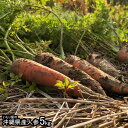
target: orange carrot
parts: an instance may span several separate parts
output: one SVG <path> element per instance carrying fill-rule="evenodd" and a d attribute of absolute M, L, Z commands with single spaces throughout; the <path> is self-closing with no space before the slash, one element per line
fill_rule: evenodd
<path fill-rule="evenodd" d="M 125 85 L 127 84 L 121 82 L 113 77 L 107 74 L 94 66 L 85 60 L 83 60 L 78 57 L 71 55 L 69 56 L 64 60 L 70 64 L 74 65 L 73 66 L 78 68 L 82 70 L 88 74 L 93 78 L 99 82 L 100 84 L 101 82 L 102 87 L 107 90 L 111 92 L 111 91 L 116 93 L 123 94 L 128 94 L 128 85 Z"/>
<path fill-rule="evenodd" d="M 35 61 L 51 68 L 61 73 L 62 73 L 70 78 L 74 80 L 80 81 L 81 84 L 87 87 L 96 92 L 101 94 L 106 95 L 99 82 L 98 82 L 92 78 L 86 73 L 74 67 L 66 62 L 62 60 L 50 53 L 43 53 L 36 55 L 35 60 Z"/>
<path fill-rule="evenodd" d="M 121 62 L 128 63 L 128 45 L 125 46 L 119 50 L 118 55 L 117 53 L 117 57 Z"/>
<path fill-rule="evenodd" d="M 70 78 L 64 75 L 63 74 L 49 68 L 33 61 L 32 60 L 24 59 L 16 59 L 18 60 L 14 61 L 11 67 L 11 71 L 16 74 L 22 73 L 23 75 L 22 74 L 22 79 L 25 80 L 37 83 L 38 84 L 41 86 L 47 86 L 51 87 L 56 88 L 55 83 L 56 85 L 57 80 L 61 80 L 62 82 L 66 77 L 68 80 L 72 80 Z M 98 98 L 99 96 L 99 95 L 97 96 L 97 93 L 94 92 L 88 88 L 87 88 L 82 85 L 78 83 L 73 89 L 70 88 L 65 91 L 71 96 L 79 97 L 80 95 L 80 97 L 84 95 L 87 99 L 87 97 L 92 98 L 96 97 Z M 85 92 L 82 91 L 84 90 Z"/>

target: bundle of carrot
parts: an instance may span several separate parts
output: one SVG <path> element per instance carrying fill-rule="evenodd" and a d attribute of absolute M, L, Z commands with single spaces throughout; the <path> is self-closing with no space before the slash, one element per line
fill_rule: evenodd
<path fill-rule="evenodd" d="M 73 66 L 78 68 L 82 70 L 88 74 L 94 79 L 98 81 L 100 84 L 101 82 L 102 87 L 107 90 L 111 92 L 114 92 L 120 94 L 128 94 L 128 85 L 124 83 L 122 83 L 122 82 L 107 74 L 94 66 L 85 60 L 83 60 L 80 58 L 76 56 L 71 55 L 69 56 L 64 60 L 70 64 L 74 65 Z"/>
<path fill-rule="evenodd" d="M 70 82 L 71 80 L 71 79 L 63 74 L 56 71 L 40 64 L 34 61 L 26 59 L 18 59 L 14 61 L 11 67 L 11 71 L 16 74 L 22 73 L 22 79 L 34 82 L 40 85 L 41 86 L 49 86 L 55 88 L 56 88 L 55 83 L 56 85 L 57 80 L 61 80 L 62 82 L 66 77 Z M 109 99 L 109 98 L 104 96 L 97 93 L 96 93 L 90 89 L 80 84 L 78 84 L 73 88 L 67 88 L 67 90 L 65 90 L 69 96 L 80 97 L 88 98 L 99 99 Z"/>
<path fill-rule="evenodd" d="M 70 78 L 74 80 L 80 81 L 81 84 L 87 87 L 96 92 L 101 94 L 106 95 L 104 91 L 99 82 L 98 82 L 91 77 L 86 73 L 82 71 L 77 68 L 74 67 L 61 59 L 58 59 L 60 58 L 54 56 L 53 54 L 49 53 L 42 53 L 35 56 L 35 61 L 46 66 L 55 70 L 61 73 L 62 73 Z"/>
<path fill-rule="evenodd" d="M 116 86 L 112 87 L 115 88 L 110 90 L 114 90 L 112 91 L 122 93 L 126 93 L 128 92 L 126 88 L 128 87 L 123 84 L 123 87 L 119 88 L 120 86 L 120 81 L 119 81 L 115 79 L 110 79 L 111 76 L 109 76 L 109 78 L 106 73 L 106 75 L 104 75 L 108 77 L 104 77 L 103 81 L 102 79 L 98 80 L 94 77 L 90 78 L 91 74 L 87 73 L 85 73 L 77 69 L 76 71 L 76 68 L 72 67 L 72 69 L 71 69 L 71 65 L 66 67 L 68 68 L 66 69 L 67 68 L 62 68 L 66 71 L 67 70 L 68 72 L 64 75 L 66 75 L 72 79 L 81 81 L 81 83 L 95 91 L 101 94 L 105 95 L 105 93 L 100 84 L 98 83 L 101 83 L 103 87 L 103 88 L 110 88 L 111 86 L 110 87 L 108 85 L 110 84 L 114 85 L 116 84 Z M 15 60 L 15 58 L 19 58 L 19 57 L 31 59 L 35 59 L 34 58 L 36 54 L 33 49 L 32 49 L 25 44 L 24 42 L 20 41 L 20 40 L 19 38 L 20 43 L 12 42 L 14 41 L 8 42 L 8 46 L 7 43 L 7 42 L 5 39 L 6 44 L 5 42 L 2 46 L 5 50 L 9 56 L 9 57 L 8 56 L 4 55 L 6 56 L 5 58 L 8 57 L 8 59 L 10 62 L 11 60 L 9 60 L 9 59 L 11 54 L 11 56 L 12 60 Z M 59 66 L 59 65 L 56 65 L 55 70 L 59 71 L 65 64 L 63 63 L 60 67 L 60 68 L 57 69 L 57 66 Z M 107 81 L 109 84 L 106 84 L 105 80 L 104 79 L 107 79 Z M 59 63 L 63 62 L 65 61 L 55 61 Z M 79 73 L 79 79 L 77 78 L 78 76 Z M 52 68 L 52 63 L 51 66 L 50 68 Z M 103 86 L 107 86 L 109 87 L 106 87 Z M 66 72 L 61 72 L 64 73 Z M 121 89 L 124 88 L 126 89 Z M 71 71 L 69 70 L 73 70 Z M 54 67 L 53 68 L 54 70 Z M 87 75 L 88 74 L 90 75 Z M 83 78 L 80 78 L 81 77 Z"/>
<path fill-rule="evenodd" d="M 57 77 L 58 78 L 54 80 L 53 78 L 52 75 L 55 71 L 55 77 L 56 75 L 56 74 L 55 70 L 49 72 L 50 69 L 46 69 L 49 67 L 41 67 L 41 73 L 39 72 L 40 70 L 40 66 L 32 61 L 28 60 L 17 60 L 15 61 L 16 58 L 24 58 L 31 59 L 33 60 L 36 54 L 35 50 L 34 50 L 30 47 L 28 47 L 26 43 L 24 43 L 16 34 L 18 41 L 16 41 L 9 37 L 8 36 L 9 30 L 5 35 L 5 37 L 0 47 L 0 49 L 3 49 L 7 54 L 7 55 L 5 54 L 4 58 L 8 57 L 7 58 L 8 61 L 9 59 L 9 64 L 7 61 L 8 66 L 12 65 L 12 72 L 16 73 L 14 74 L 23 73 L 23 79 L 30 81 L 32 81 L 40 85 L 44 85 L 45 84 L 50 86 L 50 85 L 54 87 L 54 85 L 56 82 L 56 80 L 64 80 L 59 78 L 61 77 Z M 75 70 L 67 73 L 70 73 L 70 77 L 71 76 L 75 75 L 75 77 L 76 79 L 78 75 L 77 75 L 79 72 L 79 77 L 83 76 L 82 77 L 80 80 L 81 82 L 82 80 L 85 86 L 88 82 L 87 87 L 86 87 L 80 84 L 77 84 L 80 86 L 76 86 L 72 91 L 72 89 L 68 89 L 67 92 L 70 94 L 68 95 L 73 95 L 77 97 L 77 96 L 81 96 L 81 92 L 82 92 L 82 96 L 86 97 L 87 98 L 96 98 L 101 99 L 98 97 L 105 95 L 106 95 L 104 91 L 98 82 L 91 78 L 90 76 L 83 72 L 79 70 L 73 68 L 71 70 Z M 70 78 L 62 74 L 60 74 L 64 76 L 61 78 L 65 78 L 67 77 L 70 81 Z M 50 79 L 52 80 L 49 81 L 54 81 L 55 82 L 47 83 L 49 80 Z M 36 68 L 37 70 L 38 68 L 37 72 L 34 72 Z M 5 66 L 1 68 L 6 68 L 6 66 Z M 48 71 L 48 73 L 45 72 L 45 70 Z M 43 79 L 46 82 L 42 82 Z M 13 60 L 15 62 L 12 64 Z M 27 68 L 31 70 L 26 70 Z M 69 72 L 70 70 L 70 69 L 68 70 Z M 41 75 L 42 73 L 43 75 L 43 76 Z M 50 78 L 48 77 L 52 77 L 52 78 Z M 73 77 L 71 78 L 75 79 Z M 79 91 L 80 88 L 81 91 Z M 98 94 L 99 92 L 101 94 Z M 102 94 L 104 94 L 103 95 L 99 95 Z M 1 59 L 4 60 L 6 59 Z M 37 74 L 38 71 L 38 76 Z M 91 89 L 88 88 L 90 87 Z M 68 69 L 68 67 L 66 68 Z M 76 92 L 77 90 L 77 94 Z M 96 93 L 97 91 L 98 93 Z M 62 65 L 63 67 L 63 64 Z M 73 75 L 72 74 L 73 72 Z M 37 78 L 38 77 L 40 78 Z M 93 90 L 95 91 L 92 91 Z"/>
<path fill-rule="evenodd" d="M 12 68 L 14 63 L 15 63 L 14 59 L 15 61 L 15 58 L 19 58 L 20 57 L 24 58 L 33 59 L 35 55 L 35 52 L 23 42 L 22 41 L 18 42 L 15 42 L 11 41 L 13 42 L 8 42 L 6 46 L 4 42 L 1 47 L 3 48 L 1 49 L 5 49 L 5 50 L 10 57 L 10 55 L 13 57 L 11 57 L 14 62 L 12 65 Z M 85 95 L 88 97 L 93 97 L 92 95 L 94 94 L 95 96 L 95 92 L 94 92 L 89 89 L 83 86 L 81 86 L 81 90 L 84 92 L 85 91 L 83 91 L 84 89 L 87 94 Z M 94 85 L 92 84 L 96 84 L 100 87 L 97 87 L 100 88 L 101 88 L 101 92 L 100 89 L 99 88 L 97 92 L 96 90 L 97 93 L 99 91 L 100 92 L 98 93 L 105 94 L 101 87 L 99 85 L 99 83 L 97 82 L 93 82 L 93 80 L 91 84 Z M 32 81 L 34 80 L 32 79 L 28 79 L 28 77 L 23 78 L 26 80 L 28 80 Z M 33 81 L 36 83 L 39 84 L 40 84 L 40 82 L 38 83 L 38 81 Z M 36 75 L 38 74 L 34 74 L 35 76 L 34 75 L 35 79 L 37 77 Z M 54 85 L 55 83 L 55 80 L 53 85 L 53 82 L 51 85 L 55 86 Z M 94 89 L 97 90 L 97 89 L 98 88 L 94 86 L 92 86 L 96 88 Z M 47 78 L 47 77 L 44 78 L 48 81 L 49 81 Z M 16 72 L 12 70 L 13 72 L 17 74 Z M 47 83 L 46 81 L 46 85 L 49 85 L 51 84 L 47 84 Z M 79 94 L 76 95 L 75 93 L 75 96 L 78 96 Z M 21 70 L 22 68 L 24 66 L 21 66 Z M 69 89 L 70 91 L 70 92 L 73 90 Z M 67 78 L 65 77 L 63 76 L 63 78 Z M 41 83 L 41 85 L 45 85 L 43 84 Z M 49 74 L 50 76 L 50 73 L 46 73 Z M 30 72 L 29 76 L 31 74 Z M 71 96 L 72 93 L 70 93 Z M 85 94 L 85 93 L 83 94 L 84 96 Z M 28 59 L 27 61 L 29 61 Z M 46 66 L 45 68 L 47 68 Z M 89 94 L 91 93 L 91 95 Z"/>

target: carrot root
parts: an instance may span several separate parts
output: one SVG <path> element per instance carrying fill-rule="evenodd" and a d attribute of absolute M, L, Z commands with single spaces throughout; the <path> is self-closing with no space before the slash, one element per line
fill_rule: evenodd
<path fill-rule="evenodd" d="M 99 82 L 98 82 L 92 78 L 86 73 L 82 71 L 77 68 L 74 67 L 66 62 L 62 60 L 50 53 L 40 53 L 42 54 L 38 54 L 35 58 L 35 61 L 49 67 L 50 68 L 51 68 L 61 73 L 62 73 L 70 78 L 74 80 L 80 81 L 81 84 L 84 85 L 94 91 L 101 94 L 106 95 L 104 91 Z"/>
<path fill-rule="evenodd" d="M 125 46 L 118 52 L 117 57 L 121 62 L 128 63 L 128 45 L 126 46 Z"/>
<path fill-rule="evenodd" d="M 91 77 L 99 82 L 103 88 L 111 92 L 111 91 L 119 94 L 128 94 L 128 85 L 127 85 L 124 83 L 122 83 L 118 80 L 102 71 L 91 64 L 85 60 L 83 60 L 78 57 L 71 55 L 69 56 L 64 60 L 70 64 L 74 65 L 73 66 L 78 68 L 82 70 L 91 76 Z"/>
<path fill-rule="evenodd" d="M 118 78 L 120 75 L 120 71 L 116 69 L 116 67 L 110 62 L 100 54 L 98 53 L 94 53 L 90 55 L 89 56 L 87 60 L 87 61 L 101 70 L 110 75 L 116 78 Z"/>
<path fill-rule="evenodd" d="M 55 85 L 57 80 L 61 80 L 62 82 L 66 77 L 68 80 L 72 80 L 70 78 L 64 75 L 63 74 L 56 71 L 47 67 L 35 62 L 35 61 L 30 60 L 26 59 L 18 59 L 14 61 L 11 67 L 11 71 L 16 74 L 22 73 L 23 75 L 22 74 L 22 79 L 25 80 L 37 83 L 38 84 L 41 86 L 47 86 L 55 88 L 57 87 L 53 85 Z M 83 87 L 83 85 L 79 84 L 78 84 L 72 89 L 70 88 L 66 90 L 66 91 L 69 96 L 78 97 L 83 97 L 84 95 L 84 98 L 93 98 L 100 99 L 104 99 L 106 98 L 101 95 L 96 93 L 89 89 L 90 88 Z M 84 92 L 80 91 L 84 88 Z M 100 97 L 102 98 L 99 98 Z"/>

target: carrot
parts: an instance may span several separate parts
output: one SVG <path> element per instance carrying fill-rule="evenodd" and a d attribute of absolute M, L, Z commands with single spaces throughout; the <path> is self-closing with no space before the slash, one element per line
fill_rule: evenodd
<path fill-rule="evenodd" d="M 111 75 L 116 78 L 119 78 L 120 74 L 120 71 L 116 69 L 116 67 L 110 62 L 102 55 L 98 53 L 94 53 L 90 55 L 89 56 L 87 60 L 88 62 L 100 69 L 106 73 L 109 73 L 107 74 Z"/>
<path fill-rule="evenodd" d="M 37 83 L 38 84 L 41 86 L 47 86 L 51 87 L 56 88 L 55 83 L 56 85 L 57 80 L 61 80 L 62 82 L 66 77 L 68 80 L 72 80 L 70 78 L 54 70 L 42 65 L 31 60 L 25 59 L 18 59 L 14 61 L 11 67 L 11 71 L 16 74 L 22 73 L 23 75 L 22 74 L 22 79 L 25 80 Z M 73 89 L 69 88 L 66 91 L 68 95 L 72 96 L 79 97 L 83 96 L 87 98 L 89 97 L 90 98 L 99 98 L 100 96 L 100 95 L 94 92 L 88 88 L 87 88 L 82 85 L 78 83 Z M 101 98 L 102 99 L 104 99 L 102 95 Z"/>
<path fill-rule="evenodd" d="M 51 68 L 61 73 L 62 73 L 70 78 L 74 80 L 80 81 L 81 84 L 87 87 L 96 92 L 101 94 L 106 95 L 100 84 L 100 83 L 93 79 L 86 73 L 74 67 L 66 62 L 62 60 L 50 53 L 42 53 L 35 56 L 35 61 Z"/>
<path fill-rule="evenodd" d="M 118 55 L 117 53 L 117 57 L 121 62 L 128 63 L 128 45 L 125 46 L 119 50 Z"/>
<path fill-rule="evenodd" d="M 125 85 L 127 84 L 121 82 L 113 77 L 107 74 L 94 66 L 85 60 L 83 60 L 78 57 L 72 55 L 68 56 L 65 60 L 67 62 L 73 65 L 73 66 L 78 68 L 82 70 L 88 74 L 93 78 L 99 82 L 100 84 L 101 82 L 102 87 L 107 90 L 111 92 L 111 91 L 119 94 L 128 94 L 128 85 Z"/>

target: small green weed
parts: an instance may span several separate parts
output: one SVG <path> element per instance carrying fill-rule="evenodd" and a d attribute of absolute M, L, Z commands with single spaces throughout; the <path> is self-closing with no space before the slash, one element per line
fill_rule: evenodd
<path fill-rule="evenodd" d="M 11 77 L 10 82 L 11 87 L 22 81 L 21 76 L 22 78 L 22 73 L 21 73 L 17 75 L 13 74 L 15 73 L 10 73 L 10 79 Z M 23 90 L 30 92 L 38 89 L 36 85 L 37 84 L 33 82 L 31 83 L 27 81 L 26 81 L 25 85 L 21 87 Z"/>
<path fill-rule="evenodd" d="M 66 78 L 65 77 L 64 81 L 57 80 L 57 83 L 54 85 L 58 87 L 58 89 L 60 89 L 64 90 L 64 94 L 67 98 L 67 94 L 66 92 L 68 89 L 72 89 L 80 82 L 78 81 L 71 81 Z"/>
<path fill-rule="evenodd" d="M 28 92 L 30 92 L 38 90 L 37 85 L 36 87 L 36 83 L 33 82 L 31 83 L 27 81 L 26 82 L 25 86 L 24 86 L 21 88 Z"/>
<path fill-rule="evenodd" d="M 10 75 L 10 79 L 8 80 L 6 80 L 2 81 L 0 88 L 0 94 L 2 94 L 4 98 L 8 97 L 8 92 L 9 88 L 13 87 L 14 86 L 18 83 L 22 81 L 21 80 L 22 74 L 21 73 L 17 75 L 13 74 L 15 73 L 10 73 L 9 77 Z"/>
<path fill-rule="evenodd" d="M 10 79 L 11 77 L 10 81 L 9 79 L 10 87 L 12 87 L 19 82 L 23 81 L 21 80 L 22 74 L 23 73 L 21 73 L 17 75 L 13 74 L 15 73 L 10 73 Z"/>
<path fill-rule="evenodd" d="M 66 91 L 68 89 L 72 89 L 80 82 L 78 81 L 71 81 L 66 78 L 65 77 L 64 82 L 59 80 L 56 81 L 58 82 L 54 85 L 56 86 L 60 89 L 64 89 Z"/>
<path fill-rule="evenodd" d="M 3 81 L 1 84 L 0 89 L 0 95 L 1 93 L 4 98 L 8 97 L 8 84 L 7 83 Z"/>

